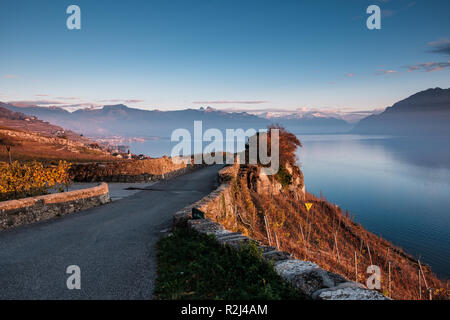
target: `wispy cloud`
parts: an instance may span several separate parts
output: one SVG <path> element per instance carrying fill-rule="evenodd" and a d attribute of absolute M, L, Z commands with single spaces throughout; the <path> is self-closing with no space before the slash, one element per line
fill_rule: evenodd
<path fill-rule="evenodd" d="M 47 107 L 54 106 L 65 109 L 69 111 L 74 111 L 79 109 L 90 108 L 101 108 L 103 105 L 111 103 L 120 103 L 131 104 L 144 102 L 146 100 L 128 99 L 120 99 L 102 100 L 94 102 L 90 101 L 84 101 L 78 97 L 66 97 L 60 96 L 53 99 L 24 100 L 17 100 L 7 102 L 15 106 L 22 107 L 33 107 L 31 106 Z M 51 96 L 47 94 L 35 94 L 36 97 L 41 97 L 43 98 Z"/>
<path fill-rule="evenodd" d="M 65 100 L 80 100 L 80 98 L 78 97 L 56 97 L 56 99 Z"/>
<path fill-rule="evenodd" d="M 267 101 L 259 100 L 215 100 L 211 101 L 194 101 L 193 104 L 200 104 L 204 105 L 211 104 L 262 104 L 267 103 Z"/>
<path fill-rule="evenodd" d="M 106 99 L 102 100 L 97 100 L 97 102 L 104 103 L 115 103 L 122 102 L 125 100 L 119 99 Z"/>
<path fill-rule="evenodd" d="M 391 1 L 387 0 L 378 0 L 378 2 L 381 2 L 381 14 L 382 18 L 389 18 L 395 15 L 400 14 L 404 11 L 414 6 L 415 6 L 416 2 L 414 1 L 410 1 L 406 4 L 404 5 L 398 2 L 395 3 Z M 390 3 L 389 7 L 395 6 L 395 9 L 387 8 L 384 6 L 388 4 L 386 3 Z"/>
<path fill-rule="evenodd" d="M 351 78 L 357 76 L 353 73 L 347 73 L 346 76 L 347 77 Z"/>
<path fill-rule="evenodd" d="M 428 45 L 432 47 L 431 52 L 441 54 L 450 55 L 450 39 L 446 38 L 448 39 L 443 39 L 431 42 L 428 43 Z"/>
<path fill-rule="evenodd" d="M 395 10 L 387 9 L 382 9 L 381 11 L 381 15 L 383 18 L 387 18 L 393 16 L 396 12 Z"/>
<path fill-rule="evenodd" d="M 408 3 L 406 7 L 406 8 L 410 8 L 414 6 L 415 6 L 416 2 L 417 1 L 412 1 Z"/>
<path fill-rule="evenodd" d="M 9 79 L 16 79 L 20 77 L 18 75 L 8 74 L 4 74 L 3 77 Z"/>
<path fill-rule="evenodd" d="M 377 70 L 376 74 L 379 75 L 385 75 L 396 74 L 399 72 L 396 70 Z"/>
<path fill-rule="evenodd" d="M 417 64 L 415 65 L 407 66 L 408 72 L 418 71 L 433 72 L 442 70 L 450 67 L 450 61 L 446 61 L 448 62 L 430 62 Z"/>
<path fill-rule="evenodd" d="M 60 105 L 63 103 L 59 101 L 47 100 L 27 100 L 25 101 L 9 101 L 8 103 L 13 105 L 16 106 L 24 107 L 35 106 L 43 106 Z"/>
<path fill-rule="evenodd" d="M 145 100 L 133 99 L 129 100 L 126 100 L 123 102 L 128 103 L 140 103 L 145 102 Z"/>
<path fill-rule="evenodd" d="M 104 103 L 139 103 L 145 102 L 145 100 L 137 99 L 106 99 L 102 100 L 98 100 L 97 102 Z"/>

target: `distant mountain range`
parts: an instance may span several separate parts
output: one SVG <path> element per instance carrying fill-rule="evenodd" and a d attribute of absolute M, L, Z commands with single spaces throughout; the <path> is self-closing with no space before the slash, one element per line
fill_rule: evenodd
<path fill-rule="evenodd" d="M 125 137 L 170 137 L 172 131 L 178 128 L 184 128 L 193 131 L 193 122 L 200 119 L 203 123 L 203 129 L 216 128 L 220 130 L 241 128 L 246 129 L 252 128 L 257 130 L 265 128 L 271 124 L 279 124 L 295 134 L 340 133 L 411 135 L 450 135 L 450 89 L 434 88 L 417 93 L 406 99 L 396 103 L 380 114 L 369 116 L 361 120 L 354 126 L 344 120 L 330 117 L 298 114 L 284 115 L 262 114 L 256 115 L 245 112 L 224 112 L 212 108 L 188 109 L 172 111 L 146 110 L 131 108 L 121 104 L 105 106 L 100 108 L 81 109 L 71 112 L 59 107 L 19 106 L 4 103 L 0 103 L 0 107 L 33 116 L 68 129 L 94 137 L 118 136 Z"/>
<path fill-rule="evenodd" d="M 100 109 L 81 109 L 71 113 L 59 107 L 40 107 L 36 106 L 26 107 L 20 107 L 9 104 L 0 103 L 1 107 L 14 111 L 32 115 L 71 130 L 91 136 L 106 136 L 117 135 L 125 137 L 133 137 L 138 136 L 147 137 L 152 136 L 169 137 L 174 129 L 183 128 L 193 131 L 193 122 L 200 119 L 203 123 L 203 129 L 216 128 L 220 130 L 240 128 L 245 129 L 252 128 L 256 130 L 265 128 L 273 122 L 284 126 L 293 133 L 301 134 L 312 133 L 340 133 L 349 131 L 352 125 L 345 121 L 340 119 L 320 117 L 305 117 L 301 118 L 279 117 L 269 119 L 243 112 L 223 112 L 211 108 L 189 109 L 174 111 L 145 110 L 130 108 L 122 104 L 106 106 Z"/>
<path fill-rule="evenodd" d="M 392 107 L 388 107 L 383 113 L 376 115 L 372 115 L 360 120 L 352 131 L 353 133 L 366 134 L 377 134 L 400 135 L 410 136 L 421 135 L 450 135 L 450 89 L 435 88 L 426 90 L 415 94 L 399 102 L 395 103 Z"/>

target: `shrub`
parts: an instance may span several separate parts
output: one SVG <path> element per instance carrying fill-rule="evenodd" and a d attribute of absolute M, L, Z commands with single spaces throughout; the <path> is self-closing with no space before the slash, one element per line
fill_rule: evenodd
<path fill-rule="evenodd" d="M 47 194 L 52 189 L 60 191 L 64 191 L 64 187 L 68 187 L 70 182 L 68 170 L 71 164 L 65 161 L 59 161 L 58 166 L 46 167 L 40 162 L 35 161 L 22 164 L 17 161 L 10 164 L 4 163 L 0 163 L 0 201 L 9 200 L 32 196 Z"/>
<path fill-rule="evenodd" d="M 279 150 L 280 164 L 284 165 L 288 162 L 291 166 L 295 166 L 296 161 L 296 157 L 295 152 L 298 147 L 302 147 L 302 144 L 294 134 L 287 131 L 284 127 L 277 125 L 272 125 L 268 127 L 269 136 L 268 139 L 268 147 L 270 147 L 270 143 L 271 135 L 270 136 L 271 129 L 279 129 Z"/>
<path fill-rule="evenodd" d="M 285 187 L 289 186 L 292 182 L 292 175 L 286 170 L 284 166 L 280 166 L 279 170 L 276 176 L 278 181 L 280 182 L 283 187 Z"/>

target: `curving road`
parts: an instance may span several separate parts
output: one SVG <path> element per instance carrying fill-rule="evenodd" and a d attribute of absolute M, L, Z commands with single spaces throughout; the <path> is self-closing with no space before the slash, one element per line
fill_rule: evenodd
<path fill-rule="evenodd" d="M 0 299 L 151 299 L 156 275 L 155 243 L 170 227 L 174 213 L 185 206 L 200 199 L 218 186 L 217 173 L 220 166 L 212 166 L 166 181 L 161 181 L 141 192 L 109 204 L 47 221 L 0 232 Z M 66 268 L 70 265 L 78 265 L 81 271 L 81 289 L 68 290 L 66 283 L 67 279 Z"/>

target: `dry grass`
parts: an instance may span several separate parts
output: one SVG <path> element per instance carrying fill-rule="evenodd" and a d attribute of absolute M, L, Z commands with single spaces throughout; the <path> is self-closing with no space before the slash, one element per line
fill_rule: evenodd
<path fill-rule="evenodd" d="M 52 139 L 29 132 L 23 132 L 19 130 L 13 130 L 6 128 L 0 128 L 0 138 L 7 138 L 13 141 L 15 145 L 11 149 L 12 159 L 22 162 L 26 162 L 34 160 L 45 162 L 58 162 L 58 160 L 66 160 L 74 163 L 92 161 L 117 161 L 117 159 L 106 152 L 79 145 L 70 145 L 63 139 Z M 4 146 L 0 146 L 0 161 L 9 161 L 8 151 Z"/>

